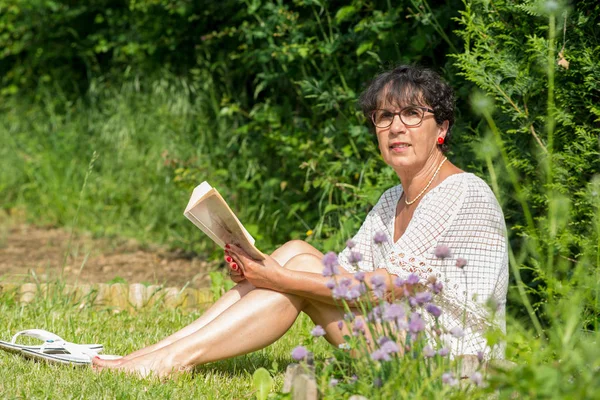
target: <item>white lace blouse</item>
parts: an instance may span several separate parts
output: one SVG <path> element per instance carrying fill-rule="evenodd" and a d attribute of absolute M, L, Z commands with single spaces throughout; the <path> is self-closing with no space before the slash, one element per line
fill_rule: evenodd
<path fill-rule="evenodd" d="M 386 191 L 369 214 L 353 240 L 357 246 L 351 250 L 362 253 L 362 259 L 356 267 L 349 261 L 350 249 L 346 247 L 339 256 L 339 265 L 348 271 L 384 269 L 391 274 L 404 278 L 414 272 L 424 284 L 432 274 L 445 284 L 442 293 L 434 301 L 442 310 L 440 321 L 443 330 L 448 331 L 459 326 L 466 334 L 460 339 L 448 334 L 442 334 L 441 339 L 453 355 L 484 353 L 485 357 L 503 358 L 504 349 L 500 344 L 492 349 L 486 346 L 485 333 L 492 323 L 505 332 L 505 309 L 508 280 L 508 256 L 503 213 L 492 191 L 483 180 L 470 173 L 460 173 L 448 177 L 440 184 L 424 195 L 403 235 L 393 244 L 395 213 L 398 202 L 403 192 L 401 184 Z M 443 259 L 434 256 L 435 248 L 445 244 L 450 250 L 450 257 Z M 388 243 L 375 244 L 372 237 L 379 232 L 385 233 L 389 239 Z M 490 299 L 497 307 L 494 321 L 490 322 L 490 311 L 485 305 Z M 466 259 L 467 264 L 461 269 L 455 265 L 458 258 Z M 432 327 L 432 316 L 424 311 L 422 317 L 428 319 L 427 325 Z"/>

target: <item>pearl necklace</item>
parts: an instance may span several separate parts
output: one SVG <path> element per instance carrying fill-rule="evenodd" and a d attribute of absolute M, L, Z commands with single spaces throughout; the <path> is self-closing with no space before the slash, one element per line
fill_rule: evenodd
<path fill-rule="evenodd" d="M 416 198 L 411 201 L 407 201 L 407 196 L 405 193 L 405 197 L 404 200 L 406 205 L 410 205 L 417 201 L 424 193 L 429 187 L 439 172 L 443 164 L 447 161 L 447 157 L 444 158 L 444 159 L 439 165 L 436 170 L 434 174 L 425 187 L 418 195 Z"/>

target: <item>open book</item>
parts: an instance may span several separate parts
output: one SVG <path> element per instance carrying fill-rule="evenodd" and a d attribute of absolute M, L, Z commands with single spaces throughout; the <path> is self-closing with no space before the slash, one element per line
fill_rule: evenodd
<path fill-rule="evenodd" d="M 265 257 L 254 245 L 255 240 L 247 231 L 222 197 L 217 190 L 212 187 L 208 182 L 204 181 L 194 189 L 192 195 L 183 214 L 218 245 L 222 248 L 227 244 L 233 244 L 241 248 L 251 257 L 257 260 L 261 260 Z"/>

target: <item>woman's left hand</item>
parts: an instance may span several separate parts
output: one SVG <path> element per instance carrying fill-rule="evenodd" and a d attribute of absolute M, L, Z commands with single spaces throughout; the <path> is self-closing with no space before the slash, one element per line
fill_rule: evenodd
<path fill-rule="evenodd" d="M 228 244 L 225 249 L 225 253 L 233 258 L 241 269 L 245 278 L 253 285 L 258 288 L 265 288 L 277 290 L 278 284 L 278 275 L 282 270 L 282 266 L 274 259 L 270 256 L 265 254 L 265 259 L 260 261 L 253 259 L 241 248 L 232 244 Z"/>

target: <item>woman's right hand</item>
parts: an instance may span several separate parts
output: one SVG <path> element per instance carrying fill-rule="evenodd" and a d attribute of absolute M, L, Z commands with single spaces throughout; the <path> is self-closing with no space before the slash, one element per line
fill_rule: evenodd
<path fill-rule="evenodd" d="M 229 254 L 226 249 L 224 259 L 228 265 L 229 271 L 229 276 L 234 283 L 238 284 L 246 279 L 240 267 L 233 259 Z"/>

